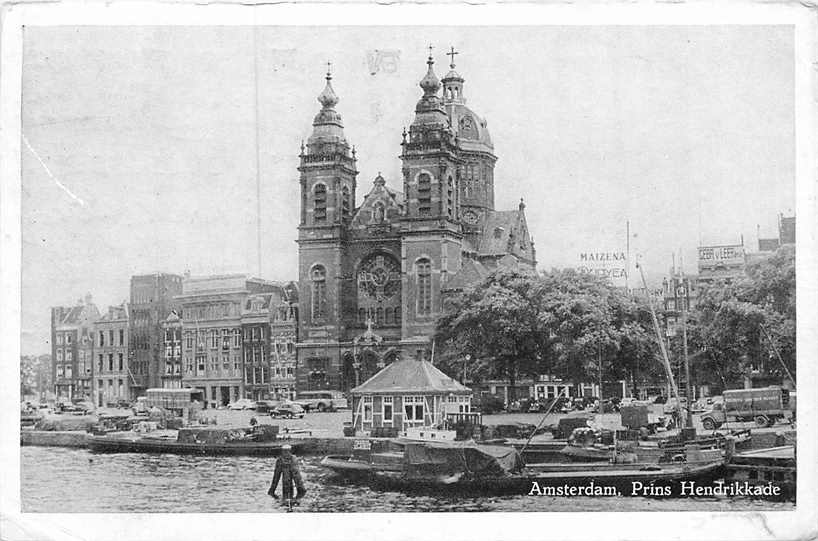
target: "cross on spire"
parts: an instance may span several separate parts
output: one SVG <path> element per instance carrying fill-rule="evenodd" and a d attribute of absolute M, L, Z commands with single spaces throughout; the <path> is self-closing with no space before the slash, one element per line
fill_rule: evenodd
<path fill-rule="evenodd" d="M 450 67 L 453 69 L 455 68 L 455 55 L 459 54 L 459 51 L 458 53 L 452 45 L 450 52 L 446 53 L 447 55 L 451 57 Z"/>
<path fill-rule="evenodd" d="M 329 61 L 327 61 L 327 77 L 326 75 L 327 80 L 330 80 L 332 78 L 331 73 L 331 62 Z"/>
<path fill-rule="evenodd" d="M 427 64 L 428 63 L 433 63 L 433 58 L 432 56 L 433 48 L 432 44 L 429 44 L 428 48 L 429 50 L 429 55 Z"/>

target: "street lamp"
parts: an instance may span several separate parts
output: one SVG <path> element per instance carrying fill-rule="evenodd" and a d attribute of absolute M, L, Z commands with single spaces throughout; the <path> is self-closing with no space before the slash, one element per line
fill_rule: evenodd
<path fill-rule="evenodd" d="M 467 364 L 471 359 L 471 355 L 467 353 L 464 358 L 463 374 L 462 378 L 462 382 L 465 386 L 466 380 Z"/>

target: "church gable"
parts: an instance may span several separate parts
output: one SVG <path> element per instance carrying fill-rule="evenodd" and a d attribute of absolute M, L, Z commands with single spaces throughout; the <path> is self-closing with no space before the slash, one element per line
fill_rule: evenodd
<path fill-rule="evenodd" d="M 352 221 L 352 228 L 365 228 L 370 226 L 387 225 L 397 222 L 404 215 L 404 208 L 402 195 L 388 188 L 382 176 L 378 175 L 375 180 L 372 190 L 366 195 L 362 204 L 357 210 Z"/>
<path fill-rule="evenodd" d="M 524 212 L 524 204 L 521 203 L 518 210 L 510 211 L 496 211 L 487 213 L 485 225 L 478 249 L 478 257 L 498 260 L 508 256 L 512 256 L 522 262 L 531 264 L 535 263 L 535 253 L 528 229 Z"/>

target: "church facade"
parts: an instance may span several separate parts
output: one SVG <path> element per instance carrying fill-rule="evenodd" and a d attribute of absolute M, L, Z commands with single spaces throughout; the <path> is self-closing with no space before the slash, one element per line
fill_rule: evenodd
<path fill-rule="evenodd" d="M 435 75 L 431 54 L 420 86 L 423 93 L 415 109 L 415 117 L 401 144 L 402 178 L 389 182 L 379 174 L 372 182 L 360 205 L 356 206 L 358 187 L 357 154 L 345 137 L 341 115 L 335 109 L 339 101 L 327 73 L 325 88 L 317 98 L 322 107 L 314 119 L 312 133 L 301 150 L 299 171 L 301 203 L 300 224 L 298 228 L 300 304 L 297 385 L 299 390 L 336 389 L 346 391 L 360 384 L 393 360 L 409 358 L 428 359 L 432 352 L 431 338 L 446 295 L 481 279 L 498 266 L 536 267 L 536 252 L 527 227 L 522 199 L 517 209 L 498 212 L 494 206 L 494 166 L 497 159 L 486 121 L 466 106 L 463 78 L 455 71 L 454 61 L 442 81 Z"/>

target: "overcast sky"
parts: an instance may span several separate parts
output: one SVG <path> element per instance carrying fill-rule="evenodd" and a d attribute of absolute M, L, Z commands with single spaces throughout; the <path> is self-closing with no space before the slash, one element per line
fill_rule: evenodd
<path fill-rule="evenodd" d="M 793 41 L 790 27 L 522 27 L 518 28 L 362 27 L 333 28 L 281 27 L 26 28 L 23 73 L 23 353 L 48 352 L 49 306 L 72 303 L 89 291 L 101 310 L 128 297 L 129 276 L 159 270 L 182 273 L 256 272 L 256 176 L 261 175 L 262 277 L 284 280 L 297 279 L 298 155 L 301 140 L 308 138 L 329 59 L 348 140 L 358 148 L 359 203 L 380 170 L 393 188 L 401 189 L 399 156 L 402 127 L 412 123 L 429 42 L 435 46 L 436 70 L 440 78 L 449 70 L 445 50 L 454 44 L 468 105 L 487 120 L 498 158 L 495 175 L 497 209 L 514 209 L 523 196 L 541 268 L 579 265 L 579 252 L 625 250 L 625 220 L 631 220 L 631 253 L 640 253 L 652 277 L 667 272 L 673 252 L 682 253 L 687 271 L 694 271 L 697 244 L 756 244 L 756 225 L 764 236 L 776 236 L 776 216 L 794 209 Z"/>

